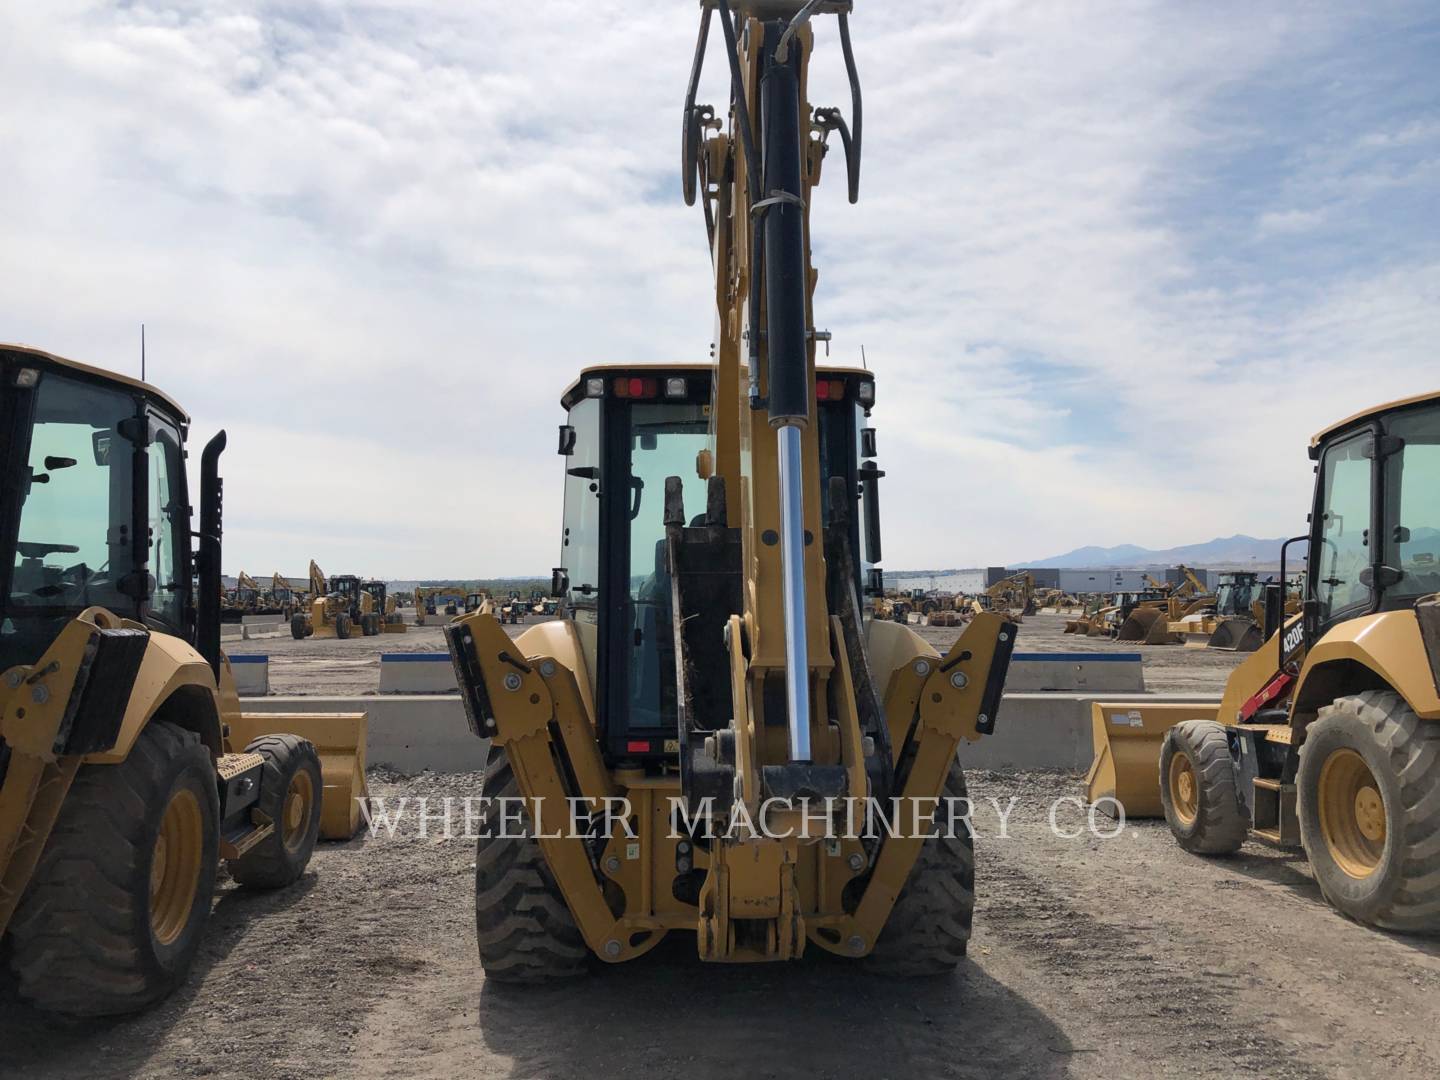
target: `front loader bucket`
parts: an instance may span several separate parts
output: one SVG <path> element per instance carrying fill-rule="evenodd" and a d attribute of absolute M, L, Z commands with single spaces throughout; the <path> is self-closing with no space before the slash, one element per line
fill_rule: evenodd
<path fill-rule="evenodd" d="M 1093 804 L 1109 798 L 1119 803 L 1127 818 L 1162 818 L 1159 764 L 1161 746 L 1166 732 L 1180 722 L 1192 719 L 1215 719 L 1219 712 L 1219 704 L 1108 704 L 1097 702 L 1092 704 L 1092 736 L 1094 756 L 1087 778 L 1087 800 Z M 1115 807 L 1107 803 L 1100 808 L 1107 813 L 1115 813 Z"/>
<path fill-rule="evenodd" d="M 1064 629 L 1064 634 L 1074 634 L 1083 632 L 1082 628 L 1086 620 L 1081 619 L 1079 620 L 1067 620 Z"/>
<path fill-rule="evenodd" d="M 367 714 L 360 713 L 247 713 L 229 721 L 231 745 L 239 751 L 261 736 L 279 734 L 296 735 L 313 743 L 320 757 L 323 791 L 320 837 L 329 840 L 351 840 L 359 830 L 361 822 L 361 804 L 368 796 L 366 777 Z"/>
<path fill-rule="evenodd" d="M 1259 626 L 1251 620 L 1241 617 L 1223 619 L 1208 641 L 1207 647 L 1215 650 L 1231 652 L 1255 652 L 1263 643 L 1263 634 Z"/>
<path fill-rule="evenodd" d="M 1135 643 L 1164 643 L 1150 640 L 1158 624 L 1162 636 L 1168 638 L 1167 612 L 1160 608 L 1136 608 L 1122 623 L 1116 636 L 1117 641 Z"/>

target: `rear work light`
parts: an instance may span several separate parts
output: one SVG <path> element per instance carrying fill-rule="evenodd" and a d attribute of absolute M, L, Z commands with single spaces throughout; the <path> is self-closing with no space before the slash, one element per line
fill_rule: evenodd
<path fill-rule="evenodd" d="M 600 398 L 604 396 L 605 382 L 603 378 L 597 377 L 591 377 L 586 379 L 586 397 L 591 398 Z"/>
<path fill-rule="evenodd" d="M 659 388 L 657 379 L 636 377 L 620 377 L 613 380 L 612 391 L 616 397 L 624 399 L 646 399 L 658 396 Z"/>
<path fill-rule="evenodd" d="M 672 377 L 667 379 L 665 391 L 666 397 L 672 399 L 685 399 L 688 395 L 688 385 L 686 379 L 679 377 Z"/>
<path fill-rule="evenodd" d="M 866 380 L 859 384 L 857 395 L 860 404 L 867 407 L 872 406 L 875 402 L 875 384 L 871 381 Z"/>

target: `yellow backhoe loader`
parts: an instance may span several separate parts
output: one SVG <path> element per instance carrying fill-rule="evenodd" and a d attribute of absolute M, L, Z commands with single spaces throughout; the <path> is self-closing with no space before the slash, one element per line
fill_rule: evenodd
<path fill-rule="evenodd" d="M 22 346 L 0 346 L 0 709 L 0 948 L 19 997 L 40 1008 L 80 1015 L 116 1015 L 149 1006 L 183 981 L 201 943 L 222 859 L 236 882 L 258 888 L 286 887 L 304 873 L 318 835 L 349 839 L 359 825 L 358 802 L 364 794 L 364 716 L 244 715 L 220 641 L 221 485 L 217 470 L 225 433 L 213 438 L 201 454 L 198 532 L 193 533 L 184 454 L 189 418 L 170 398 L 146 384 Z"/>
<path fill-rule="evenodd" d="M 1337 909 L 1362 922 L 1401 931 L 1440 932 L 1440 505 L 1440 392 L 1377 407 L 1324 430 L 1310 444 L 1317 475 L 1309 535 L 1289 541 L 1281 552 L 1281 584 L 1291 545 L 1308 542 L 1306 597 L 1298 614 L 1285 616 L 1283 584 L 1266 589 L 1266 643 L 1233 672 L 1220 705 L 1094 705 L 1095 756 L 1088 783 L 1091 800 L 1115 797 L 1131 817 L 1164 815 L 1182 848 L 1201 854 L 1233 853 L 1249 837 L 1305 852 L 1323 894 Z"/>
<path fill-rule="evenodd" d="M 587 953 L 614 964 L 647 954 L 669 933 L 693 934 L 700 959 L 715 962 L 790 961 L 810 947 L 906 974 L 950 971 L 966 953 L 974 890 L 971 830 L 963 818 L 931 837 L 927 815 L 965 797 L 956 748 L 993 730 L 1016 627 L 995 613 L 977 616 L 944 657 L 905 625 L 862 617 L 861 592 L 883 593 L 875 436 L 866 423 L 877 393 L 869 371 L 817 367 L 808 225 L 829 135 L 840 134 L 851 197 L 857 197 L 862 130 L 846 0 L 712 0 L 706 4 L 685 113 L 685 193 L 703 203 L 713 259 L 719 325 L 713 364 L 586 369 L 564 395 L 564 564 L 551 587 L 571 616 L 530 626 L 514 640 L 492 615 L 468 614 L 445 628 L 472 729 L 492 742 L 484 790 L 495 802 L 485 813 L 476 863 L 478 947 L 488 980 L 543 981 L 582 973 Z M 853 132 L 838 109 L 812 108 L 807 99 L 813 15 L 835 14 L 853 96 Z M 712 20 L 723 32 L 731 81 L 728 123 L 694 99 Z M 843 819 L 869 798 L 901 809 L 894 833 Z M 615 829 L 571 829 L 571 812 L 587 809 Z"/>
<path fill-rule="evenodd" d="M 238 575 L 236 587 L 222 590 L 221 618 L 223 622 L 239 623 L 244 616 L 258 614 L 261 604 L 261 591 L 256 581 L 242 570 Z"/>

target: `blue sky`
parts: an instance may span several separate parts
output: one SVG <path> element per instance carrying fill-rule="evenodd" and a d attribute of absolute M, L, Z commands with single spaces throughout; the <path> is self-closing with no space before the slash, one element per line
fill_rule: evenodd
<path fill-rule="evenodd" d="M 553 0 L 543 5 L 420 1 L 53 3 L 0 10 L 0 127 L 6 258 L 0 262 L 0 335 L 126 371 L 136 368 L 138 323 L 148 323 L 152 377 L 192 410 L 198 436 L 227 427 L 227 570 L 300 572 L 312 556 L 328 570 L 400 577 L 544 573 L 558 548 L 560 468 L 552 453 L 559 394 L 582 363 L 703 359 L 714 323 L 702 223 L 679 198 L 676 134 L 698 11 L 691 0 Z M 1087 544 L 1163 547 L 1234 533 L 1289 535 L 1304 521 L 1310 432 L 1364 404 L 1434 388 L 1440 324 L 1440 14 L 1433 3 L 1087 3 L 1064 0 L 860 0 L 853 26 L 868 108 L 863 201 L 848 207 L 836 168 L 816 201 L 817 321 L 835 334 L 833 360 L 854 363 L 863 347 L 878 376 L 891 569 L 1013 562 Z M 821 21 L 814 102 L 846 102 L 839 50 Z M 701 99 L 724 100 L 715 52 Z"/>

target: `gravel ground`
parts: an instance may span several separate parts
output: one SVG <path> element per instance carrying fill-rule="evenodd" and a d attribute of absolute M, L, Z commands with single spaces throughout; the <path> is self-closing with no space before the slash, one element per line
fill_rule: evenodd
<path fill-rule="evenodd" d="M 785 967 L 702 967 L 693 958 L 693 936 L 676 934 L 657 954 L 565 987 L 535 992 L 485 984 L 474 956 L 470 844 L 410 835 L 322 846 L 305 880 L 286 892 L 256 895 L 224 883 L 194 977 L 176 997 L 142 1017 L 103 1024 L 57 1023 L 0 997 L 0 1077 L 284 1078 L 619 1077 L 1048 1077 L 1145 1078 L 1157 1076 L 1422 1077 L 1440 1076 L 1440 944 L 1378 933 L 1349 923 L 1326 907 L 1300 859 L 1252 845 L 1232 859 L 1206 860 L 1181 853 L 1161 823 L 1133 823 L 1114 839 L 1056 837 L 1047 823 L 1051 801 L 1082 790 L 1075 775 L 976 775 L 980 902 L 970 960 L 954 977 L 907 982 L 870 976 L 843 961 L 814 956 Z M 407 778 L 375 774 L 373 792 L 386 798 L 475 794 L 475 775 Z M 1067 801 L 1055 816 L 1062 831 L 1083 830 L 1085 813 Z M 987 798 L 1005 806 L 1016 796 L 1005 839 Z"/>
<path fill-rule="evenodd" d="M 251 893 L 223 880 L 194 976 L 172 999 L 141 1017 L 105 1023 L 65 1023 L 34 1014 L 0 989 L 0 1077 L 240 1077 L 293 1078 L 510 1077 L 892 1077 L 1440 1076 L 1440 943 L 1385 934 L 1350 923 L 1327 908 L 1302 857 L 1250 844 L 1236 857 L 1209 861 L 1180 852 L 1162 822 L 1130 823 L 1113 839 L 1087 832 L 1080 776 L 975 774 L 979 904 L 970 961 L 953 977 L 912 982 L 883 979 L 813 951 L 802 963 L 771 967 L 700 967 L 692 935 L 676 934 L 651 956 L 562 988 L 528 992 L 486 984 L 475 959 L 471 844 L 408 832 L 321 846 L 306 878 L 280 894 Z M 271 654 L 273 682 L 280 693 L 347 694 L 374 692 L 380 651 L 443 651 L 438 628 L 414 628 L 403 637 L 298 642 L 285 638 L 237 644 L 235 651 Z M 1240 657 L 1176 647 L 1140 647 L 1065 636 L 1058 616 L 1025 619 L 1021 651 L 1141 651 L 1151 690 L 1215 693 Z M 387 799 L 478 795 L 476 775 L 403 777 L 375 770 L 371 792 Z M 1018 798 L 1004 831 L 994 808 Z M 943 649 L 956 631 L 922 630 Z"/>
<path fill-rule="evenodd" d="M 440 626 L 410 627 L 406 634 L 367 638 L 294 640 L 288 633 L 280 637 L 225 644 L 231 655 L 268 654 L 271 694 L 349 696 L 372 694 L 378 691 L 380 654 L 398 652 L 447 652 Z M 1180 646 L 1146 646 L 1063 634 L 1065 617 L 1041 613 L 1023 620 L 1016 648 L 1022 652 L 1138 652 L 1142 654 L 1147 686 L 1153 692 L 1219 694 L 1230 671 L 1245 657 L 1241 655 Z M 949 648 L 960 629 L 917 627 L 918 631 L 941 651 Z M 513 635 L 520 633 L 524 626 L 505 627 Z"/>

